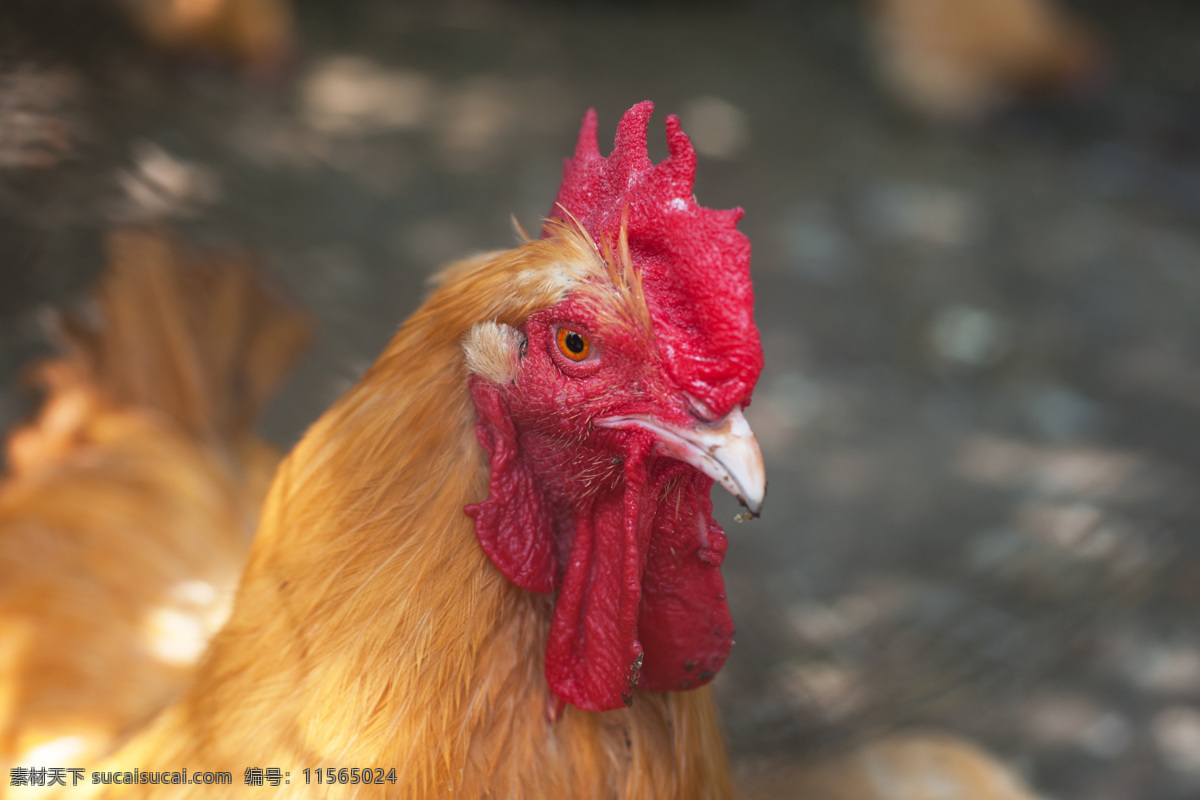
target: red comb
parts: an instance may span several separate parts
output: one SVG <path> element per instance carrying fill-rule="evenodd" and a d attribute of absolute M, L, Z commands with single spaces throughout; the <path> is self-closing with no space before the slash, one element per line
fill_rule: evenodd
<path fill-rule="evenodd" d="M 574 157 L 565 161 L 564 177 L 550 216 L 563 218 L 564 210 L 581 223 L 596 242 L 616 242 L 623 213 L 627 213 L 627 228 L 633 267 L 640 270 L 657 337 L 670 355 L 669 368 L 682 387 L 718 414 L 724 415 L 735 405 L 747 403 L 762 366 L 761 344 L 753 319 L 753 296 L 749 273 L 750 243 L 735 227 L 743 214 L 742 209 L 717 210 L 700 207 L 693 195 L 696 153 L 674 114 L 665 119 L 669 156 L 655 166 L 647 151 L 647 128 L 654 105 L 647 100 L 630 108 L 619 123 L 611 156 L 601 157 L 597 142 L 597 116 L 593 109 L 585 114 Z"/>

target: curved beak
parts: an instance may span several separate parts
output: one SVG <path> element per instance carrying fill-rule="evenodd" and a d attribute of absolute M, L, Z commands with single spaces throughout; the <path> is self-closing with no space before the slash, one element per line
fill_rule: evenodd
<path fill-rule="evenodd" d="M 712 423 L 702 423 L 692 427 L 681 427 L 662 422 L 646 415 L 634 415 L 596 420 L 597 426 L 617 428 L 638 427 L 652 432 L 656 436 L 658 452 L 687 463 L 710 477 L 734 495 L 753 517 L 757 517 L 762 509 L 766 488 L 765 472 L 761 452 L 756 439 L 740 408 L 736 408 L 722 419 Z"/>

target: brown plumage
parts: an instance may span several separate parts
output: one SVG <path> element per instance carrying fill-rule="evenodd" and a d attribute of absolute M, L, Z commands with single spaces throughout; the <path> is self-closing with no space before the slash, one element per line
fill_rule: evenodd
<path fill-rule="evenodd" d="M 270 393 L 309 338 L 307 323 L 265 289 L 241 256 L 186 257 L 169 235 L 129 230 L 109 238 L 109 269 L 95 295 L 96 321 L 80 314 L 64 317 L 58 327 L 67 354 L 37 367 L 35 377 L 48 394 L 37 420 L 12 434 L 8 448 L 9 473 L 0 486 L 0 758 L 6 765 L 87 762 L 142 725 L 180 692 L 207 640 L 223 621 L 279 454 L 250 429 Z"/>

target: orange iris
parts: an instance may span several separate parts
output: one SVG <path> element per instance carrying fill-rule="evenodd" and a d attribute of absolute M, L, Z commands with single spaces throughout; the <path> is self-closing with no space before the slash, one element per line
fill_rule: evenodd
<path fill-rule="evenodd" d="M 557 333 L 557 342 L 560 352 L 569 359 L 576 362 L 584 360 L 590 352 L 590 344 L 587 338 L 578 332 L 565 328 L 560 328 Z"/>

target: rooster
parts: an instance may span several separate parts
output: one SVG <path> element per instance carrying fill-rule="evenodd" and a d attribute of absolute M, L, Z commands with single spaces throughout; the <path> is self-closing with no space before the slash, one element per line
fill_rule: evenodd
<path fill-rule="evenodd" d="M 40 367 L 35 374 L 49 394 L 38 419 L 12 435 L 7 452 L 9 472 L 0 486 L 0 757 L 8 764 L 71 763 L 104 754 L 178 695 L 212 632 L 222 624 L 279 454 L 254 434 L 250 426 L 280 378 L 308 340 L 308 326 L 302 317 L 268 293 L 239 257 L 185 258 L 169 236 L 128 230 L 110 238 L 110 268 L 97 293 L 98 329 L 85 315 L 66 316 L 59 327 L 69 353 Z"/>
<path fill-rule="evenodd" d="M 452 265 L 360 382 L 313 426 L 275 474 L 230 620 L 212 642 L 183 697 L 96 771 L 87 791 L 109 797 L 208 797 L 226 772 L 220 796 L 260 796 L 265 779 L 283 796 L 566 798 L 732 798 L 734 794 L 710 683 L 731 649 L 733 630 L 720 571 L 727 539 L 712 517 L 710 488 L 719 482 L 756 515 L 767 488 L 759 449 L 743 415 L 763 363 L 749 276 L 749 241 L 735 228 L 742 212 L 703 209 L 691 195 L 696 155 L 674 116 L 667 119 L 668 158 L 655 166 L 646 153 L 649 102 L 624 114 L 609 158 L 598 154 L 595 113 L 589 112 L 542 237 Z"/>
<path fill-rule="evenodd" d="M 654 166 L 645 151 L 651 103 L 642 103 L 624 115 L 611 157 L 598 155 L 595 114 L 589 114 L 543 237 L 453 265 L 359 383 L 314 425 L 276 473 L 229 621 L 216 637 L 184 696 L 101 770 L 190 768 L 236 773 L 254 765 L 284 769 L 296 794 L 321 790 L 310 770 L 332 766 L 378 769 L 383 783 L 323 786 L 329 792 L 392 797 L 729 797 L 731 789 L 718 718 L 708 686 L 732 647 L 733 631 L 720 571 L 727 540 L 711 515 L 710 486 L 719 481 L 757 514 L 766 488 L 759 449 L 742 414 L 763 363 L 749 277 L 749 242 L 735 227 L 742 212 L 702 209 L 691 196 L 696 155 L 674 116 L 667 120 L 669 158 Z M 124 789 L 139 796 L 212 791 L 203 787 L 139 785 Z"/>

